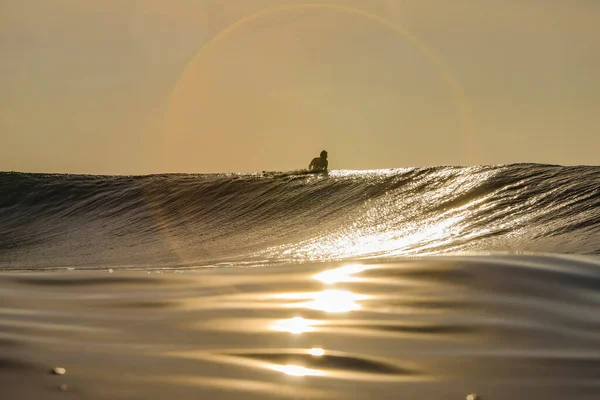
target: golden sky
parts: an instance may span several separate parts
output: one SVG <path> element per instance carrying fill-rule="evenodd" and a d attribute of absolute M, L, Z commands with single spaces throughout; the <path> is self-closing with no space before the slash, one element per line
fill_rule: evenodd
<path fill-rule="evenodd" d="M 113 174 L 138 174 L 164 172 L 242 172 L 303 169 L 323 149 L 328 149 L 331 169 L 369 169 L 437 165 L 461 165 L 530 162 L 561 164 L 600 164 L 600 2 L 587 0 L 560 1 L 548 0 L 341 0 L 305 2 L 278 0 L 106 0 L 97 3 L 74 0 L 8 0 L 0 8 L 0 170 Z"/>

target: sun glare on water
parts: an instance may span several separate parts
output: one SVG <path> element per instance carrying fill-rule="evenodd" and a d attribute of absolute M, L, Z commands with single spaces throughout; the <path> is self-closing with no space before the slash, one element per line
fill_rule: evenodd
<path fill-rule="evenodd" d="M 306 368 L 298 365 L 270 365 L 269 368 L 273 370 L 281 372 L 287 375 L 300 377 L 305 376 L 321 376 L 326 375 L 324 371 Z"/>
<path fill-rule="evenodd" d="M 361 309 L 361 305 L 357 302 L 366 298 L 366 296 L 355 294 L 349 291 L 341 290 L 325 290 L 314 295 L 312 300 L 304 304 L 307 308 L 324 311 L 330 313 L 336 313 L 353 311 Z"/>
<path fill-rule="evenodd" d="M 310 332 L 315 330 L 314 326 L 318 323 L 315 321 L 307 320 L 301 317 L 293 317 L 295 318 L 286 319 L 278 321 L 271 326 L 272 330 L 287 332 L 294 334 L 299 334 L 307 332 Z"/>
<path fill-rule="evenodd" d="M 313 348 L 308 351 L 308 352 L 310 355 L 318 357 L 318 356 L 322 356 L 325 354 L 325 350 L 321 348 Z"/>
<path fill-rule="evenodd" d="M 331 284 L 343 282 L 350 282 L 359 280 L 351 275 L 370 269 L 375 267 L 358 264 L 352 264 L 346 266 L 322 272 L 314 276 L 314 279 L 318 280 L 326 284 Z"/>

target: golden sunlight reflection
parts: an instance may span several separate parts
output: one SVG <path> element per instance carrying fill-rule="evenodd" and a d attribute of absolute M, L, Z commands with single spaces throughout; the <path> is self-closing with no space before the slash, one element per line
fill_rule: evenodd
<path fill-rule="evenodd" d="M 281 320 L 274 323 L 271 327 L 274 330 L 288 332 L 294 334 L 299 334 L 314 331 L 314 326 L 318 323 L 315 321 L 307 320 L 301 317 L 296 317 L 288 319 Z"/>
<path fill-rule="evenodd" d="M 314 295 L 313 300 L 305 304 L 306 307 L 331 313 L 336 313 L 353 311 L 361 309 L 361 307 L 358 303 L 358 301 L 366 298 L 366 296 L 359 295 L 348 291 L 340 290 L 324 290 L 326 291 L 319 292 Z"/>
<path fill-rule="evenodd" d="M 362 308 L 358 302 L 369 298 L 369 296 L 357 294 L 344 290 L 330 289 L 319 292 L 299 293 L 287 293 L 274 295 L 278 298 L 294 300 L 309 300 L 305 302 L 291 304 L 286 307 L 298 308 L 297 307 L 313 309 L 332 313 L 345 312 L 357 310 Z M 296 326 L 302 326 L 299 319 L 292 322 Z"/>
<path fill-rule="evenodd" d="M 320 348 L 313 348 L 309 350 L 308 349 L 308 354 L 312 355 L 313 356 L 323 356 L 325 353 L 324 349 Z"/>
<path fill-rule="evenodd" d="M 296 365 L 284 365 L 286 366 L 278 365 L 270 365 L 269 368 L 273 370 L 281 372 L 291 376 L 322 376 L 326 373 L 323 371 L 313 369 L 309 369 L 302 366 Z"/>
<path fill-rule="evenodd" d="M 286 249 L 270 247 L 269 251 L 280 251 L 287 256 L 293 254 L 297 257 L 304 257 L 308 259 L 323 258 L 346 258 L 378 255 L 383 256 L 408 255 L 416 253 L 423 255 L 436 253 L 435 249 L 452 242 L 455 238 L 463 233 L 461 224 L 468 216 L 468 210 L 455 210 L 460 215 L 451 216 L 443 215 L 442 218 L 423 220 L 418 223 L 409 222 L 400 229 L 395 228 L 397 222 L 392 217 L 387 226 L 376 225 L 374 221 L 387 217 L 380 215 L 370 215 L 377 210 L 368 212 L 362 221 L 358 221 L 352 228 L 331 234 L 327 237 L 305 242 L 300 248 L 292 247 Z M 317 274 L 314 278 L 328 284 L 339 282 L 350 281 L 358 278 L 349 277 L 355 272 L 351 270 L 359 267 L 353 266 L 348 273 L 343 268 L 339 271 L 334 270 L 328 273 Z M 376 226 L 381 231 L 375 231 L 369 226 Z M 359 227 L 366 226 L 364 230 Z"/>
<path fill-rule="evenodd" d="M 314 278 L 326 284 L 332 284 L 342 282 L 347 282 L 359 280 L 351 275 L 361 272 L 368 269 L 374 268 L 374 266 L 367 266 L 359 264 L 352 264 L 334 269 L 324 271 L 314 276 Z"/>

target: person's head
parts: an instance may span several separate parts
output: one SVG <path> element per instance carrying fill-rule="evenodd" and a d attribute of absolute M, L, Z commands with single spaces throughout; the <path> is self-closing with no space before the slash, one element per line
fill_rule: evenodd
<path fill-rule="evenodd" d="M 320 156 L 322 159 L 326 159 L 328 154 L 327 155 L 327 151 L 323 150 L 322 152 L 321 150 Z"/>

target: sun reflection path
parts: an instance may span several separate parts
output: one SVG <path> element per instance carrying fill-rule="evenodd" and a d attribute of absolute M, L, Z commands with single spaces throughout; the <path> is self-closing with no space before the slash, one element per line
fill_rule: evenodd
<path fill-rule="evenodd" d="M 289 319 L 281 320 L 274 323 L 271 327 L 274 330 L 288 332 L 294 334 L 299 334 L 307 332 L 311 332 L 315 330 L 314 326 L 320 323 L 316 321 L 307 320 L 301 317 L 295 317 Z"/>
<path fill-rule="evenodd" d="M 271 364 L 268 368 L 293 376 L 322 376 L 326 374 L 324 371 L 314 369 L 310 369 L 303 366 L 297 365 L 281 365 Z M 319 357 L 325 355 L 325 350 L 321 348 L 312 348 L 307 351 L 310 356 Z"/>
<path fill-rule="evenodd" d="M 291 376 L 321 376 L 326 375 L 324 371 L 306 368 L 302 366 L 296 365 L 270 365 L 269 368 L 273 370 L 281 372 Z"/>
<path fill-rule="evenodd" d="M 325 350 L 321 348 L 313 348 L 309 350 L 308 353 L 313 356 L 322 356 L 325 354 Z"/>
<path fill-rule="evenodd" d="M 302 303 L 292 305 L 295 307 L 307 308 L 322 311 L 329 313 L 340 313 L 358 310 L 362 308 L 358 302 L 368 298 L 368 296 L 357 294 L 346 290 L 328 289 L 320 292 L 304 293 L 292 293 L 276 295 L 280 298 L 295 299 L 308 299 L 309 301 Z M 350 276 L 368 269 L 375 268 L 375 266 L 356 264 L 351 264 L 338 268 L 324 271 L 312 277 L 328 285 L 330 285 L 341 282 L 353 282 L 359 280 L 357 278 Z M 317 325 L 325 324 L 324 322 L 304 319 L 305 318 L 297 316 L 292 318 L 275 321 L 270 327 L 271 330 L 286 332 L 293 334 L 299 334 L 315 331 Z M 312 353 L 308 354 L 317 355 Z"/>
<path fill-rule="evenodd" d="M 355 294 L 351 292 L 343 290 L 324 290 L 323 292 L 314 293 L 313 300 L 304 304 L 304 306 L 311 309 L 324 311 L 330 313 L 336 313 L 353 311 L 361 309 L 361 305 L 357 302 L 366 298 L 366 296 Z"/>
<path fill-rule="evenodd" d="M 300 300 L 305 299 L 309 301 L 298 303 L 294 303 L 286 306 L 292 308 L 305 308 L 323 311 L 330 313 L 346 312 L 351 311 L 358 310 L 362 308 L 358 302 L 369 298 L 369 296 L 357 294 L 345 290 L 329 289 L 320 292 L 298 293 L 290 293 L 278 295 L 275 297 L 285 299 Z M 295 320 L 294 324 L 299 324 L 301 320 Z"/>
<path fill-rule="evenodd" d="M 324 271 L 314 276 L 314 278 L 326 284 L 332 284 L 342 282 L 349 282 L 356 281 L 359 279 L 352 276 L 351 275 L 370 269 L 375 268 L 374 266 L 365 265 L 357 264 L 352 264 L 334 269 Z"/>

